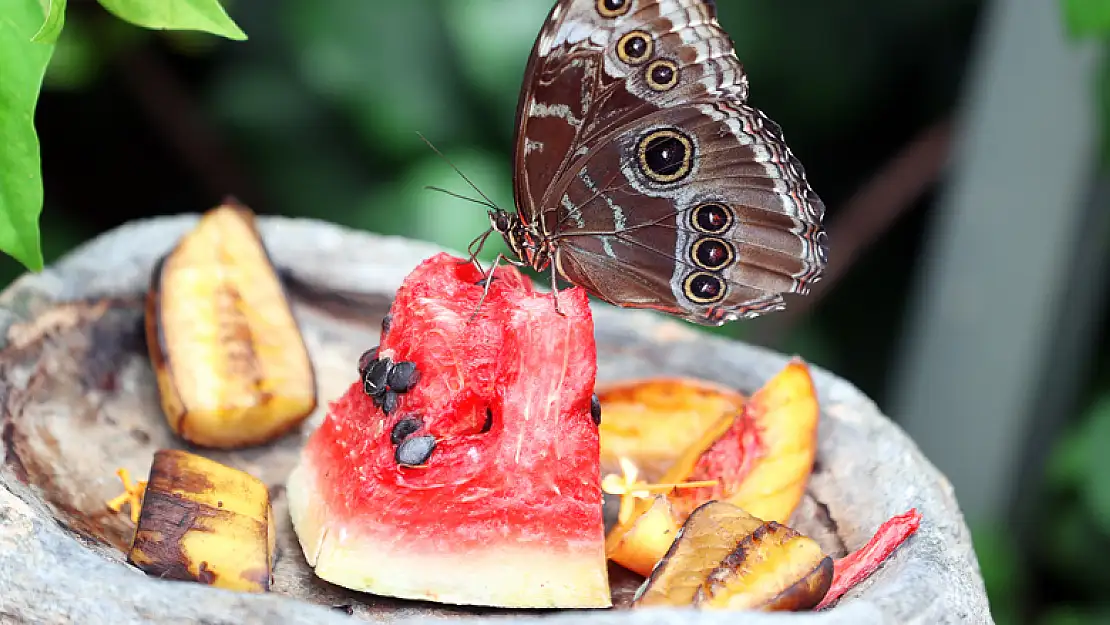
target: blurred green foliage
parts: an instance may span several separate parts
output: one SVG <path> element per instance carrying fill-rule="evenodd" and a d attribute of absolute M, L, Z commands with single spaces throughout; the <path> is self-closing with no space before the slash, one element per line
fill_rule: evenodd
<path fill-rule="evenodd" d="M 1110 40 L 1110 0 L 1060 0 L 1063 20 L 1070 34 L 1077 40 L 1094 40 L 1102 42 L 1102 50 L 1104 57 L 1107 50 L 1105 43 Z M 1100 67 L 1099 75 L 1095 78 L 1099 109 L 1102 122 L 1101 128 L 1102 156 L 1104 163 L 1110 163 L 1110 63 L 1103 57 Z"/>
<path fill-rule="evenodd" d="M 1105 0 L 1061 0 L 1062 2 L 1066 25 L 1072 34 L 1077 36 L 1094 35 L 1104 35 L 1110 32 L 1110 3 Z"/>

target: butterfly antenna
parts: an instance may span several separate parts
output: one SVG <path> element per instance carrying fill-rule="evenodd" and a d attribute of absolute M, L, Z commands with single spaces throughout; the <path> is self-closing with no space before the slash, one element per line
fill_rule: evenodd
<path fill-rule="evenodd" d="M 489 206 L 498 211 L 503 211 L 487 196 L 457 167 L 420 132 L 416 132 L 421 139 L 454 170 L 465 182 L 487 202 Z"/>
<path fill-rule="evenodd" d="M 482 200 L 477 199 L 435 186 L 425 186 L 424 189 L 440 192 L 452 197 L 470 202 L 491 208 L 495 210 L 499 210 L 497 206 Z"/>

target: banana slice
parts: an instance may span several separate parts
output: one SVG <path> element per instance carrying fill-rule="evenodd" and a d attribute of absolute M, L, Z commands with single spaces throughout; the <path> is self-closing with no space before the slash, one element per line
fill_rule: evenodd
<path fill-rule="evenodd" d="M 127 560 L 151 576 L 182 581 L 191 581 L 243 592 L 266 592 L 270 589 L 276 533 L 268 490 L 262 482 L 249 474 L 203 457 L 178 450 L 160 450 L 155 453 L 145 491 L 138 497 L 124 480 L 127 491 L 122 497 L 131 498 L 132 514 L 136 508 L 136 497 L 141 503 L 136 530 Z"/>
<path fill-rule="evenodd" d="M 182 438 L 198 445 L 216 448 L 237 448 L 269 442 L 300 424 L 317 406 L 315 373 L 304 342 L 277 275 L 257 231 L 253 213 L 244 207 L 227 203 L 208 212 L 155 269 L 146 303 L 146 328 L 149 353 L 156 372 L 162 407 L 171 428 Z"/>

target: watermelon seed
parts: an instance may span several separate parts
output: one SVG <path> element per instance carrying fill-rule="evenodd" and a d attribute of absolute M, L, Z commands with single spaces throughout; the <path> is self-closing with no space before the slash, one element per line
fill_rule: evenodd
<path fill-rule="evenodd" d="M 404 417 L 395 423 L 391 430 L 390 439 L 393 445 L 398 445 L 421 428 L 423 424 L 418 418 L 412 417 Z"/>
<path fill-rule="evenodd" d="M 364 379 L 364 389 L 367 394 L 373 396 L 379 396 L 386 392 L 386 381 L 391 368 L 391 363 L 389 358 L 384 358 L 372 362 L 368 369 Z"/>
<path fill-rule="evenodd" d="M 487 286 L 487 283 L 492 283 L 496 279 L 493 275 L 488 277 L 485 277 L 479 280 L 475 284 L 478 286 L 483 287 L 483 288 Z"/>
<path fill-rule="evenodd" d="M 410 390 L 420 378 L 420 374 L 416 367 L 415 363 L 410 361 L 404 361 L 394 364 L 388 375 L 387 382 L 389 389 L 397 393 L 404 393 Z"/>
<path fill-rule="evenodd" d="M 436 445 L 436 440 L 434 436 L 428 435 L 407 438 L 398 445 L 395 452 L 395 461 L 402 466 L 419 466 L 425 464 L 428 459 L 434 450 Z"/>
<path fill-rule="evenodd" d="M 384 316 L 382 320 L 381 327 L 381 335 L 383 339 L 389 331 L 391 327 L 392 319 L 392 314 L 390 313 Z"/>
<path fill-rule="evenodd" d="M 601 413 L 601 406 L 599 398 L 595 392 L 591 398 L 591 404 L 590 408 L 591 416 L 595 424 L 596 425 L 600 426 L 602 414 Z"/>
<path fill-rule="evenodd" d="M 485 433 L 490 431 L 492 427 L 493 423 L 493 415 L 491 410 L 488 406 L 486 409 L 486 417 L 482 428 L 480 433 Z"/>
<path fill-rule="evenodd" d="M 381 409 L 387 416 L 397 409 L 398 395 L 392 391 L 387 391 L 381 401 L 382 401 Z"/>
<path fill-rule="evenodd" d="M 378 357 L 378 346 L 376 346 L 366 351 L 360 356 L 358 364 L 358 370 L 360 377 L 364 378 L 368 369 L 374 361 L 376 361 Z"/>

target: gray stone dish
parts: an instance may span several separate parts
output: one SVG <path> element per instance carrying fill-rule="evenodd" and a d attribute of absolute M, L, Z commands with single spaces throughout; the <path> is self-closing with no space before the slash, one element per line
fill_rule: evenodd
<path fill-rule="evenodd" d="M 0 295 L 0 545 L 0 622 L 105 624 L 150 623 L 208 623 L 343 624 L 355 619 L 415 624 L 450 619 L 505 619 L 515 624 L 649 625 L 680 622 L 688 625 L 993 623 L 970 537 L 950 485 L 906 435 L 850 384 L 815 366 L 812 370 L 821 406 L 818 459 L 805 499 L 790 524 L 814 538 L 835 558 L 864 544 L 883 521 L 914 507 L 924 515 L 920 530 L 871 577 L 826 611 L 790 614 L 703 612 L 691 610 L 501 611 L 392 600 L 351 592 L 316 579 L 304 560 L 288 519 L 282 484 L 307 436 L 321 420 L 327 404 L 351 382 L 359 353 L 378 342 L 379 323 L 404 276 L 421 261 L 441 249 L 425 243 L 358 232 L 311 220 L 266 217 L 258 221 L 264 240 L 285 281 L 317 372 L 320 406 L 303 427 L 269 446 L 232 452 L 200 452 L 254 474 L 270 485 L 279 533 L 273 592 L 262 595 L 239 594 L 198 584 L 153 579 L 127 564 L 124 556 L 133 527 L 125 515 L 110 514 L 103 503 L 121 491 L 114 469 L 124 467 L 143 480 L 155 448 L 188 448 L 172 435 L 162 416 L 142 333 L 142 299 L 154 265 L 196 221 L 196 215 L 134 222 L 86 243 L 40 274 L 23 276 Z M 699 333 L 688 324 L 598 304 L 595 315 L 600 382 L 653 375 L 687 375 L 712 380 L 750 394 L 784 366 L 789 357 Z M 625 603 L 637 582 L 614 577 L 615 600 Z"/>

